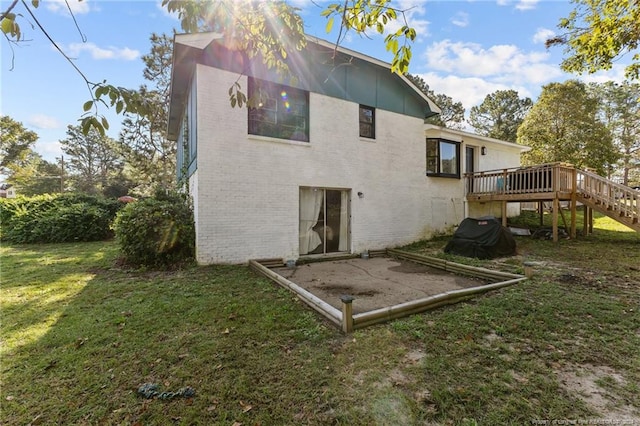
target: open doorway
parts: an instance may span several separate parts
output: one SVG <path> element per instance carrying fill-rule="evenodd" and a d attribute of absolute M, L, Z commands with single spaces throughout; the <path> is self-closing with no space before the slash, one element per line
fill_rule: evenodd
<path fill-rule="evenodd" d="M 300 196 L 299 249 L 300 255 L 315 254 L 322 254 L 338 252 L 345 252 L 349 250 L 349 190 L 344 190 L 320 188 L 300 188 Z"/>

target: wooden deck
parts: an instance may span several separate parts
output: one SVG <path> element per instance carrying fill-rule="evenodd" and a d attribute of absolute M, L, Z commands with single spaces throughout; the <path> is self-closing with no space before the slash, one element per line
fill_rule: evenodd
<path fill-rule="evenodd" d="M 465 174 L 466 186 L 466 197 L 469 202 L 482 202 L 497 201 L 502 202 L 503 224 L 506 225 L 506 203 L 513 202 L 547 201 L 552 203 L 553 225 L 553 237 L 556 242 L 558 238 L 558 214 L 564 215 L 560 208 L 560 201 L 568 201 L 571 215 L 570 236 L 576 238 L 576 209 L 579 202 L 587 208 L 585 216 L 585 234 L 590 229 L 586 219 L 590 216 L 589 208 L 613 218 L 640 233 L 640 191 L 628 187 L 611 181 L 594 173 L 578 169 L 567 163 L 553 163 L 542 165 L 478 172 Z"/>

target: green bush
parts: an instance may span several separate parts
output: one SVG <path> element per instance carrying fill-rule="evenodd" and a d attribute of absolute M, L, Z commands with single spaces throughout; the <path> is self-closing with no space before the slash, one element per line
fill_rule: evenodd
<path fill-rule="evenodd" d="M 18 197 L 14 199 L 4 199 L 0 200 L 1 240 L 13 243 L 51 243 L 104 240 L 113 236 L 111 225 L 121 204 L 116 200 L 109 200 L 93 196 L 78 194 L 72 194 L 52 195 L 48 194 L 31 197 Z"/>
<path fill-rule="evenodd" d="M 177 194 L 157 194 L 154 198 L 143 199 L 129 204 L 119 212 L 114 223 L 114 230 L 125 262 L 138 266 L 165 267 L 192 261 L 195 253 L 195 232 L 192 209 L 184 196 Z"/>

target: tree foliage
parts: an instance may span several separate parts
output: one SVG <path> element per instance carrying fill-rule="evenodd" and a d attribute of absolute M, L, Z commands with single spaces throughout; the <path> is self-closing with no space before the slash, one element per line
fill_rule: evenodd
<path fill-rule="evenodd" d="M 122 158 L 117 152 L 114 139 L 100 134 L 97 130 L 91 129 L 86 135 L 80 126 L 67 126 L 67 139 L 60 141 L 62 150 L 66 156 L 70 176 L 73 183 L 73 189 L 90 194 L 100 194 L 114 180 L 120 179 L 123 166 Z"/>
<path fill-rule="evenodd" d="M 564 33 L 547 41 L 547 46 L 560 45 L 564 46 L 566 56 L 561 65 L 562 69 L 569 72 L 583 73 L 584 72 L 593 73 L 598 71 L 611 69 L 615 61 L 626 55 L 632 55 L 632 63 L 626 67 L 625 72 L 628 79 L 640 79 L 640 54 L 638 50 L 640 39 L 640 3 L 636 0 L 572 0 L 577 5 L 567 18 L 562 18 L 558 26 Z"/>
<path fill-rule="evenodd" d="M 452 98 L 444 94 L 438 94 L 431 90 L 428 84 L 419 76 L 408 74 L 407 77 L 428 97 L 436 103 L 441 110 L 440 114 L 436 116 L 428 118 L 424 121 L 427 123 L 449 128 L 458 129 L 463 129 L 464 117 L 465 109 L 461 102 L 454 102 Z"/>
<path fill-rule="evenodd" d="M 8 116 L 4 115 L 0 117 L 0 173 L 11 177 L 15 173 L 29 164 L 29 156 L 33 147 L 39 136 L 34 132 L 26 129 L 22 123 L 16 121 Z"/>
<path fill-rule="evenodd" d="M 640 184 L 640 84 L 625 81 L 621 84 L 609 82 L 603 84 L 593 83 L 589 85 L 589 92 L 598 99 L 601 119 L 612 134 L 614 144 L 621 156 L 619 166 L 623 182 L 626 186 L 631 183 Z"/>
<path fill-rule="evenodd" d="M 296 76 L 292 75 L 287 62 L 289 51 L 302 49 L 306 44 L 303 20 L 298 9 L 289 5 L 284 1 L 220 0 L 162 0 L 162 5 L 168 12 L 177 14 L 184 32 L 214 31 L 224 34 L 228 43 L 245 52 L 249 58 L 261 59 L 269 69 L 274 69 L 284 78 L 295 80 Z M 335 22 L 339 21 L 340 31 L 336 45 L 337 47 L 349 31 L 366 36 L 371 32 L 384 34 L 390 23 L 403 18 L 399 28 L 385 35 L 385 47 L 394 55 L 391 65 L 392 71 L 402 74 L 407 73 L 411 57 L 411 44 L 416 36 L 416 31 L 408 25 L 404 10 L 392 7 L 392 0 L 346 0 L 328 6 L 320 13 L 327 18 L 326 32 L 331 32 Z M 39 0 L 31 0 L 31 4 L 21 0 L 20 4 L 30 18 L 85 81 L 91 98 L 83 104 L 84 115 L 80 118 L 80 128 L 85 135 L 92 129 L 103 135 L 109 127 L 108 121 L 100 111 L 102 107 L 115 108 L 117 113 L 145 114 L 153 105 L 145 102 L 136 91 L 112 85 L 106 81 L 96 82 L 89 80 L 49 35 L 32 11 L 40 5 Z M 13 10 L 19 1 L 15 0 L 0 14 L 1 30 L 10 43 L 16 43 L 25 39 L 17 19 L 23 15 Z M 247 97 L 237 83 L 229 91 L 231 106 L 247 104 Z"/>
<path fill-rule="evenodd" d="M 521 123 L 533 104 L 530 98 L 520 98 L 517 91 L 513 90 L 499 90 L 491 94 L 487 95 L 481 104 L 470 109 L 469 122 L 480 135 L 511 142 L 516 142 L 517 138 L 517 130 Z"/>
<path fill-rule="evenodd" d="M 614 146 L 610 132 L 598 117 L 598 99 L 589 95 L 585 84 L 575 79 L 562 83 L 553 83 L 543 86 L 541 94 L 518 130 L 517 142 L 532 147 L 531 151 L 524 154 L 523 160 L 524 164 L 537 164 L 553 162 L 568 162 L 578 167 L 595 169 L 600 174 L 607 175 L 619 157 Z"/>
<path fill-rule="evenodd" d="M 152 34 L 150 38 L 151 44 L 151 52 L 142 58 L 145 63 L 143 74 L 144 78 L 150 82 L 151 87 L 141 86 L 138 91 L 138 95 L 150 106 L 143 114 L 127 114 L 123 122 L 118 145 L 121 153 L 127 164 L 127 173 L 136 183 L 136 193 L 149 193 L 153 189 L 159 187 L 169 190 L 175 186 L 175 167 L 176 147 L 174 143 L 166 138 L 166 130 L 167 126 L 172 54 L 172 39 L 166 35 Z"/>

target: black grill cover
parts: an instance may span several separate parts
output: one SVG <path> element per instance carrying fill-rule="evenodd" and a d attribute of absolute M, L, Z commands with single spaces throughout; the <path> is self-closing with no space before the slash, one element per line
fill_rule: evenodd
<path fill-rule="evenodd" d="M 516 254 L 516 243 L 511 233 L 508 228 L 502 226 L 500 221 L 494 217 L 486 217 L 482 218 L 466 218 L 461 222 L 452 239 L 446 246 L 444 252 L 453 254 L 481 259 L 488 259 L 498 257 L 510 256 Z"/>

